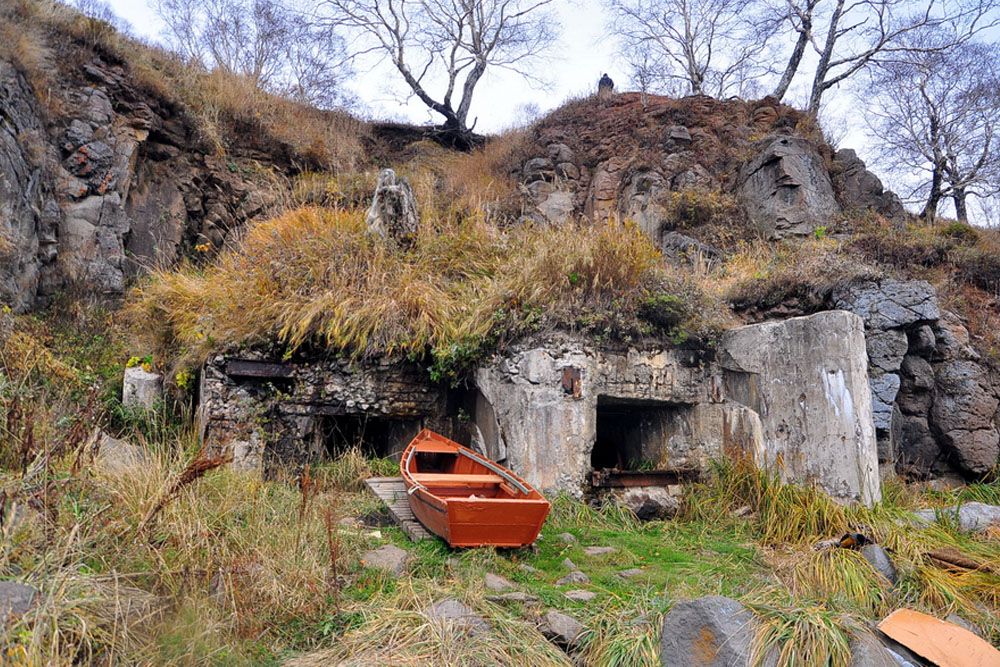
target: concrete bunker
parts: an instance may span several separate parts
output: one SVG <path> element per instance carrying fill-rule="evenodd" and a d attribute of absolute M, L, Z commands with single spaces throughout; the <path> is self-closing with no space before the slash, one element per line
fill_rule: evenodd
<path fill-rule="evenodd" d="M 685 482 L 711 471 L 710 461 L 734 454 L 750 454 L 762 466 L 780 465 L 785 480 L 817 482 L 840 502 L 877 502 L 879 491 L 862 321 L 856 315 L 838 311 L 730 330 L 716 350 L 665 346 L 596 346 L 592 340 L 559 333 L 514 344 L 481 363 L 464 388 L 454 389 L 432 382 L 426 366 L 407 361 L 306 358 L 276 364 L 261 357 L 233 359 L 218 354 L 203 368 L 199 417 L 208 451 L 232 454 L 238 467 L 269 469 L 272 464 L 298 466 L 357 444 L 367 453 L 383 456 L 398 454 L 421 428 L 429 428 L 505 465 L 543 493 L 566 492 L 577 497 L 614 491 L 637 510 L 664 516 L 676 507 Z M 741 379 L 758 393 L 737 390 Z M 800 402 L 798 393 L 813 392 Z"/>
<path fill-rule="evenodd" d="M 671 442 L 689 437 L 690 431 L 687 421 L 691 409 L 690 405 L 645 399 L 628 399 L 602 395 L 597 398 L 595 440 L 591 455 L 591 467 L 595 470 L 613 469 L 627 471 L 660 470 L 670 458 Z"/>

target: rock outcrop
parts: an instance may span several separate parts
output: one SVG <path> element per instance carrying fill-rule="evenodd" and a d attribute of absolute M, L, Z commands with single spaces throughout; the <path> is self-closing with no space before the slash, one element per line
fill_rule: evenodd
<path fill-rule="evenodd" d="M 925 281 L 886 280 L 849 283 L 835 288 L 831 297 L 834 306 L 857 313 L 865 322 L 875 425 L 877 430 L 880 460 L 900 464 L 902 471 L 920 474 L 937 474 L 956 468 L 967 476 L 980 476 L 993 468 L 1000 457 L 1000 434 L 996 426 L 997 410 L 1000 405 L 1000 393 L 970 343 L 969 332 L 955 313 L 940 310 L 935 289 Z"/>
<path fill-rule="evenodd" d="M 727 331 L 720 345 L 720 364 L 726 371 L 727 394 L 759 413 L 763 427 L 766 447 L 755 454 L 766 467 L 775 467 L 784 480 L 813 480 L 833 498 L 843 502 L 859 501 L 870 506 L 881 499 L 871 396 L 868 383 L 863 320 L 846 311 L 828 311 L 805 317 L 747 326 Z"/>
<path fill-rule="evenodd" d="M 267 210 L 274 197 L 243 173 L 234 154 L 223 160 L 201 145 L 192 119 L 174 104 L 154 96 L 132 80 L 126 66 L 105 61 L 102 57 L 81 49 L 82 65 L 45 93 L 52 101 L 43 108 L 31 84 L 10 62 L 0 60 L 0 257 L 0 300 L 21 312 L 47 302 L 53 294 L 71 285 L 101 295 L 121 296 L 127 279 L 155 267 L 168 266 L 197 245 L 219 248 L 230 231 Z"/>
<path fill-rule="evenodd" d="M 800 236 L 812 233 L 818 226 L 826 224 L 832 216 L 840 212 L 826 167 L 814 144 L 802 138 L 780 135 L 768 139 L 761 153 L 741 170 L 739 194 L 751 220 L 755 223 L 765 238 L 778 239 L 787 236 Z"/>
<path fill-rule="evenodd" d="M 36 100 L 23 76 L 11 64 L 0 60 L 0 300 L 19 312 L 32 308 L 42 268 L 54 260 L 59 214 L 49 182 L 43 178 L 42 168 L 44 160 L 46 138 Z"/>
<path fill-rule="evenodd" d="M 901 201 L 895 193 L 885 190 L 881 180 L 874 174 L 868 171 L 865 164 L 852 149 L 841 149 L 834 154 L 831 172 L 832 181 L 838 201 L 843 209 L 865 209 L 872 210 L 890 219 L 901 220 L 905 215 L 905 210 Z"/>
<path fill-rule="evenodd" d="M 520 181 L 526 218 L 557 224 L 582 216 L 601 221 L 613 215 L 633 219 L 656 243 L 663 243 L 666 235 L 676 231 L 690 212 L 676 198 L 690 192 L 705 205 L 736 199 L 759 233 L 769 238 L 812 233 L 845 211 L 873 210 L 892 219 L 905 215 L 898 197 L 884 189 L 880 180 L 849 150 L 834 152 L 831 147 L 795 132 L 804 115 L 771 99 L 753 103 L 697 97 L 674 99 L 625 93 L 606 104 L 583 100 L 556 111 L 537 125 L 532 136 L 532 148 L 513 175 Z M 739 218 L 742 214 L 727 210 L 726 218 Z M 675 239 L 664 250 L 672 253 Z"/>
<path fill-rule="evenodd" d="M 405 248 L 412 246 L 416 239 L 419 221 L 414 193 L 406 178 L 397 178 L 393 169 L 383 169 L 379 175 L 371 206 L 368 212 L 366 221 L 369 232 L 389 241 L 397 246 Z"/>

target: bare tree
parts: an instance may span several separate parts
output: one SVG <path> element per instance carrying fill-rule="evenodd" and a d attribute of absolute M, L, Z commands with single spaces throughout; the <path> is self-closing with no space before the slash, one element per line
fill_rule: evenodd
<path fill-rule="evenodd" d="M 156 0 L 156 12 L 164 20 L 169 45 L 184 56 L 206 67 L 245 76 L 261 89 L 289 95 L 301 101 L 329 107 L 342 102 L 342 84 L 347 72 L 343 41 L 328 29 L 314 25 L 308 16 L 290 9 L 277 0 Z"/>
<path fill-rule="evenodd" d="M 471 145 L 473 123 L 469 125 L 468 116 L 475 89 L 488 69 L 505 69 L 536 80 L 530 66 L 555 38 L 558 26 L 547 7 L 553 0 L 319 0 L 328 23 L 347 30 L 353 38 L 351 53 L 356 57 L 372 54 L 391 63 L 411 90 L 426 106 L 443 117 L 445 134 L 459 147 Z"/>
<path fill-rule="evenodd" d="M 622 52 L 633 67 L 634 78 L 643 85 L 675 93 L 674 83 L 682 82 L 691 94 L 709 94 L 717 97 L 742 93 L 747 83 L 765 72 L 758 59 L 766 47 L 767 40 L 754 16 L 760 6 L 756 1 L 714 0 L 609 0 L 608 5 L 614 17 L 614 29 L 620 37 Z"/>
<path fill-rule="evenodd" d="M 1000 194 L 1000 50 L 996 45 L 969 42 L 942 52 L 914 50 L 907 58 L 882 64 L 874 71 L 869 89 L 873 101 L 867 115 L 869 126 L 879 141 L 879 156 L 883 164 L 898 175 L 923 174 L 910 186 L 909 201 L 924 200 L 923 217 L 933 219 L 942 200 L 949 197 L 953 200 L 958 220 L 968 220 L 968 197 L 988 198 Z"/>
<path fill-rule="evenodd" d="M 873 64 L 907 57 L 907 54 L 940 52 L 969 40 L 983 30 L 998 24 L 998 0 L 772 0 L 772 10 L 777 12 L 778 22 L 783 25 L 785 38 L 794 35 L 794 42 L 773 95 L 780 100 L 785 96 L 804 59 L 808 47 L 812 48 L 817 58 L 808 101 L 809 112 L 818 113 L 823 94 Z M 933 35 L 935 39 L 915 38 L 922 34 Z"/>

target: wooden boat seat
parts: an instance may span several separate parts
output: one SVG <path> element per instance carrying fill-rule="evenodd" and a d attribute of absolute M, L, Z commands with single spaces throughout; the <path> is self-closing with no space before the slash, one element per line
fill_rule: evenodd
<path fill-rule="evenodd" d="M 438 473 L 412 473 L 412 476 L 415 481 L 427 485 L 449 485 L 453 484 L 457 485 L 472 484 L 497 484 L 503 482 L 502 476 L 491 474 L 460 474 Z"/>
<path fill-rule="evenodd" d="M 415 446 L 416 453 L 438 453 L 457 454 L 457 451 L 455 447 L 444 443 L 437 442 L 433 440 L 426 440 L 418 442 Z"/>

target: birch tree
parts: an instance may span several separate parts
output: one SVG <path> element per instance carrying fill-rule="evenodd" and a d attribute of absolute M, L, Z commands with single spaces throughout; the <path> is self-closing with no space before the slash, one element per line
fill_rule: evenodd
<path fill-rule="evenodd" d="M 953 201 L 957 219 L 967 222 L 969 197 L 986 198 L 1000 195 L 1000 49 L 994 44 L 967 43 L 943 52 L 913 52 L 909 58 L 882 64 L 874 72 L 869 89 L 873 102 L 868 111 L 868 124 L 878 140 L 880 162 L 903 182 L 917 175 L 909 187 L 908 199 L 912 202 L 924 201 L 922 217 L 933 220 L 942 201 L 949 198 Z"/>
<path fill-rule="evenodd" d="M 315 25 L 307 15 L 290 9 L 278 0 L 156 0 L 155 9 L 165 24 L 167 41 L 171 47 L 185 57 L 209 69 L 216 69 L 245 77 L 260 89 L 290 96 L 300 101 L 329 108 L 340 104 L 344 99 L 342 87 L 349 71 L 346 65 L 343 41 L 326 27 Z"/>
<path fill-rule="evenodd" d="M 760 6 L 756 1 L 740 2 L 732 0 L 609 0 L 608 5 L 614 18 L 613 27 L 621 42 L 621 50 L 633 67 L 636 80 L 673 93 L 680 82 L 688 93 L 695 95 L 707 94 L 717 97 L 742 93 L 748 82 L 764 74 L 766 69 L 759 58 L 767 47 L 768 35 L 761 33 L 760 27 L 753 19 Z"/>
<path fill-rule="evenodd" d="M 970 40 L 983 31 L 998 24 L 998 1 L 992 0 L 772 0 L 771 10 L 776 13 L 785 38 L 792 37 L 794 41 L 773 94 L 779 100 L 783 99 L 804 62 L 814 62 L 807 108 L 816 115 L 826 93 L 872 65 L 883 62 L 890 63 L 917 54 L 940 53 Z M 812 60 L 805 57 L 810 48 L 815 56 Z"/>

